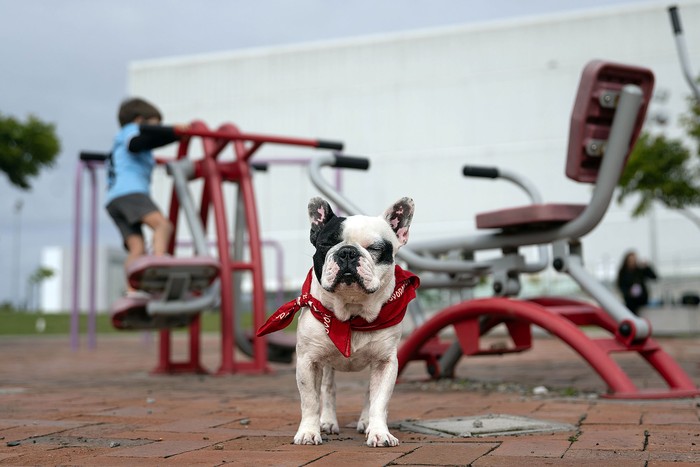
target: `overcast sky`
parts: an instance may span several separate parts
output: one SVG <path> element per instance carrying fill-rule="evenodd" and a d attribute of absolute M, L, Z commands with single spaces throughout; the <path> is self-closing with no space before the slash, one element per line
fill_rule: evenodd
<path fill-rule="evenodd" d="M 198 0 L 124 0 L 114 1 L 74 0 L 0 0 L 0 113 L 25 119 L 29 113 L 54 124 L 63 147 L 56 165 L 32 181 L 32 191 L 23 191 L 12 187 L 4 174 L 0 174 L 0 301 L 25 299 L 27 278 L 39 265 L 43 246 L 71 246 L 75 178 L 77 155 L 83 149 L 108 150 L 117 128 L 116 107 L 126 95 L 127 63 L 138 60 L 296 43 L 479 22 L 636 3 L 659 3 L 654 0 Z M 119 236 L 100 206 L 100 241 L 105 244 L 119 245 Z"/>

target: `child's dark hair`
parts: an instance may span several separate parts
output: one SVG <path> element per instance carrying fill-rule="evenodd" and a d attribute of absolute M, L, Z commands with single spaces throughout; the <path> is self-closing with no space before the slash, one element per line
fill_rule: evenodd
<path fill-rule="evenodd" d="M 162 121 L 162 116 L 159 110 L 154 105 L 143 99 L 139 98 L 131 98 L 122 102 L 119 109 L 118 118 L 120 125 L 123 126 L 132 122 L 138 117 L 142 117 L 144 119 L 157 118 Z"/>

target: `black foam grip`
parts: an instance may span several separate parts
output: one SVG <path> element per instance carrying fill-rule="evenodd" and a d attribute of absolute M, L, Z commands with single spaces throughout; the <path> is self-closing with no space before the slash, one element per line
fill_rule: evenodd
<path fill-rule="evenodd" d="M 269 169 L 269 165 L 268 163 L 260 162 L 252 162 L 250 165 L 253 170 L 258 171 L 265 172 Z"/>
<path fill-rule="evenodd" d="M 469 177 L 494 178 L 499 178 L 499 172 L 498 168 L 492 167 L 468 166 L 468 165 L 463 167 L 463 175 Z"/>
<path fill-rule="evenodd" d="M 336 154 L 335 157 L 335 163 L 331 166 L 338 168 L 345 168 L 363 170 L 367 170 L 370 165 L 370 161 L 368 158 L 360 157 L 348 156 Z"/>
<path fill-rule="evenodd" d="M 344 145 L 344 143 L 335 141 L 321 140 L 317 140 L 316 145 L 317 148 L 334 150 L 338 150 L 339 151 L 343 149 Z"/>
<path fill-rule="evenodd" d="M 672 6 L 668 8 L 668 9 L 673 29 L 675 35 L 682 33 L 682 29 L 680 19 L 678 12 L 677 6 Z"/>
<path fill-rule="evenodd" d="M 79 157 L 80 155 L 80 160 L 85 161 L 105 161 L 110 155 L 110 153 L 98 152 L 85 151 L 81 151 Z"/>
<path fill-rule="evenodd" d="M 141 134 L 156 134 L 160 135 L 164 134 L 171 135 L 175 134 L 175 127 L 172 126 L 162 125 L 141 124 L 139 127 Z"/>

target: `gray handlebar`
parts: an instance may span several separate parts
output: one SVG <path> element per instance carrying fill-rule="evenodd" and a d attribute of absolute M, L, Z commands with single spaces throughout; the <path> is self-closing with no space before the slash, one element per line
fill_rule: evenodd
<path fill-rule="evenodd" d="M 698 86 L 695 80 L 694 75 L 691 69 L 687 50 L 683 34 L 678 7 L 674 5 L 668 8 L 670 18 L 680 62 L 684 77 L 694 95 L 695 100 L 700 104 L 700 86 Z"/>

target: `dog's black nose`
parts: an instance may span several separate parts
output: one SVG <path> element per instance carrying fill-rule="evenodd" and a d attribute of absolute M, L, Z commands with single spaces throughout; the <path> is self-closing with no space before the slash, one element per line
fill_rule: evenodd
<path fill-rule="evenodd" d="M 360 254 L 356 248 L 351 246 L 343 246 L 337 251 L 335 255 L 335 259 L 340 269 L 340 273 L 354 272 L 358 266 Z"/>
<path fill-rule="evenodd" d="M 353 261 L 359 257 L 359 253 L 356 248 L 349 246 L 344 246 L 339 249 L 336 253 L 337 258 L 347 261 Z"/>

